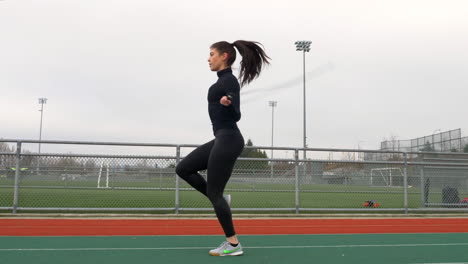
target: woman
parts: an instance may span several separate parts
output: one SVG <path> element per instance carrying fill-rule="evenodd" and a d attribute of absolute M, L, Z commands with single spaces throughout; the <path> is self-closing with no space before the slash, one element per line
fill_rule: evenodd
<path fill-rule="evenodd" d="M 231 44 L 225 41 L 214 43 L 210 48 L 210 54 L 208 60 L 211 71 L 216 71 L 219 78 L 208 90 L 208 110 L 212 125 L 215 139 L 197 148 L 183 159 L 176 167 L 176 173 L 194 188 L 206 196 L 213 205 L 216 215 L 225 233 L 227 241 L 223 242 L 218 248 L 209 251 L 209 255 L 220 256 L 236 256 L 244 253 L 236 235 L 233 224 L 231 211 L 228 203 L 223 196 L 224 189 L 231 175 L 236 160 L 244 149 L 244 139 L 236 123 L 241 119 L 240 102 L 240 86 L 238 81 L 232 73 L 231 66 L 236 58 L 235 46 L 243 58 L 240 64 L 240 82 L 242 86 L 249 83 L 259 75 L 264 64 L 269 64 L 267 55 L 257 42 L 238 40 Z M 198 172 L 207 169 L 207 181 Z"/>

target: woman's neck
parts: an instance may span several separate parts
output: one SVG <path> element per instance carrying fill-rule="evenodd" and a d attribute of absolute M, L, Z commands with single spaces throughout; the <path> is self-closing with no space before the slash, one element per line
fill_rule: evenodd
<path fill-rule="evenodd" d="M 228 68 L 229 68 L 231 67 L 226 65 L 222 67 L 217 71 L 219 72 L 224 70 Z"/>

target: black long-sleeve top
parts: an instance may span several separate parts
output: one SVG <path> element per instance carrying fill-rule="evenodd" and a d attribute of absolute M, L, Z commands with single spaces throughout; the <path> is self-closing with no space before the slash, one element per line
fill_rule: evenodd
<path fill-rule="evenodd" d="M 209 88 L 207 97 L 208 101 L 208 111 L 212 124 L 214 133 L 218 130 L 223 128 L 238 129 L 237 124 L 241 117 L 240 106 L 240 86 L 238 80 L 232 73 L 232 68 L 227 68 L 217 72 L 218 78 L 217 82 L 215 83 Z M 225 106 L 220 103 L 220 99 L 224 96 L 228 96 L 232 102 L 229 106 Z"/>

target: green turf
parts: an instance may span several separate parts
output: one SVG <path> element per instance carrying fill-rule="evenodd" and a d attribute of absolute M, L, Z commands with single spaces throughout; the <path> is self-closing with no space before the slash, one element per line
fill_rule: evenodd
<path fill-rule="evenodd" d="M 68 208 L 72 207 L 87 208 L 175 208 L 175 190 L 164 190 L 164 188 L 174 188 L 174 178 L 154 178 L 148 181 L 132 182 L 111 182 L 111 187 L 130 188 L 156 188 L 154 189 L 96 189 L 96 182 L 86 181 L 40 181 L 22 180 L 19 195 L 19 207 L 53 207 Z M 403 187 L 376 187 L 335 184 L 300 184 L 299 204 L 300 208 L 362 208 L 363 201 L 370 200 L 375 200 L 381 204 L 381 208 L 404 208 Z M 232 208 L 295 208 L 294 184 L 239 183 L 234 182 L 227 185 L 226 192 L 232 195 Z M 180 208 L 211 208 L 209 201 L 198 192 L 182 190 L 180 194 Z M 13 200 L 13 187 L 4 185 L 10 182 L 2 180 L 0 184 L 6 187 L 0 187 L 0 206 L 12 206 Z M 421 206 L 421 196 L 419 188 L 409 188 L 408 193 L 408 202 L 409 208 L 417 208 Z M 429 197 L 429 201 L 441 202 L 441 194 L 432 189 Z M 186 188 L 190 187 L 182 181 L 180 187 Z M 468 194 L 460 193 L 460 197 L 466 197 Z"/>
<path fill-rule="evenodd" d="M 21 188 L 19 195 L 19 206 L 24 207 L 77 207 L 144 208 L 169 208 L 174 207 L 175 199 L 175 191 L 147 190 L 124 190 L 102 189 L 55 189 Z M 375 200 L 381 203 L 381 208 L 403 208 L 403 193 L 382 193 L 354 192 L 350 193 L 328 192 L 301 192 L 299 196 L 300 206 L 304 208 L 361 208 L 364 201 L 369 200 Z M 295 199 L 294 192 L 239 192 L 226 190 L 233 197 L 232 208 L 291 208 L 295 206 Z M 196 191 L 180 191 L 180 206 L 190 208 L 203 208 L 211 206 L 206 198 Z M 11 206 L 13 197 L 13 190 L 9 188 L 0 188 L 0 203 L 5 206 Z M 408 197 L 410 208 L 420 207 L 420 193 L 411 193 Z M 431 199 L 437 200 L 437 195 L 433 194 Z"/>
<path fill-rule="evenodd" d="M 0 237 L 0 252 L 2 263 L 13 263 L 17 264 L 42 263 L 52 264 L 63 263 L 71 264 L 78 263 L 110 263 L 114 264 L 129 263 L 135 264 L 150 263 L 250 263 L 328 263 L 332 264 L 337 263 L 362 264 L 371 263 L 391 264 L 414 263 L 468 263 L 468 233 L 453 233 L 451 234 L 373 234 L 351 235 L 281 235 L 259 236 L 240 236 L 241 242 L 244 247 L 244 255 L 239 257 L 216 257 L 208 255 L 208 250 L 218 245 L 224 238 L 220 236 L 131 236 L 123 237 L 119 236 L 109 237 Z"/>

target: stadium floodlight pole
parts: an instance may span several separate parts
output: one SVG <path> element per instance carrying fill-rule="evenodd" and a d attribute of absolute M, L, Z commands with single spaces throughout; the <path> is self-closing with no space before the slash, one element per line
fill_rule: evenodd
<path fill-rule="evenodd" d="M 273 159 L 273 151 L 274 133 L 274 109 L 277 105 L 277 101 L 269 101 L 269 106 L 272 107 L 272 123 L 271 140 L 271 148 L 272 146 L 271 153 L 271 159 Z M 271 161 L 271 178 L 273 178 L 274 171 L 273 166 L 274 161 Z"/>
<path fill-rule="evenodd" d="M 41 113 L 40 124 L 39 139 L 38 154 L 42 153 L 41 152 L 41 148 L 42 132 L 42 128 L 43 112 L 43 108 L 45 103 L 46 105 L 47 99 L 48 98 L 39 98 L 39 104 L 41 104 L 41 109 L 39 110 Z M 40 156 L 38 156 L 37 159 L 37 169 L 36 167 L 37 174 L 39 174 L 40 166 Z"/>
<path fill-rule="evenodd" d="M 40 123 L 39 140 L 39 145 L 38 152 L 40 155 L 41 151 L 41 144 L 40 142 L 42 138 L 42 128 L 43 112 L 43 107 L 45 103 L 46 105 L 47 99 L 48 98 L 39 98 L 39 104 L 41 104 L 41 109 L 39 110 L 41 113 Z"/>
<path fill-rule="evenodd" d="M 296 41 L 295 43 L 296 47 L 296 51 L 302 51 L 303 53 L 303 124 L 303 147 L 305 148 L 307 147 L 306 138 L 306 87 L 305 58 L 305 52 L 309 52 L 312 41 Z M 306 158 L 306 150 L 304 150 L 304 161 Z"/>

